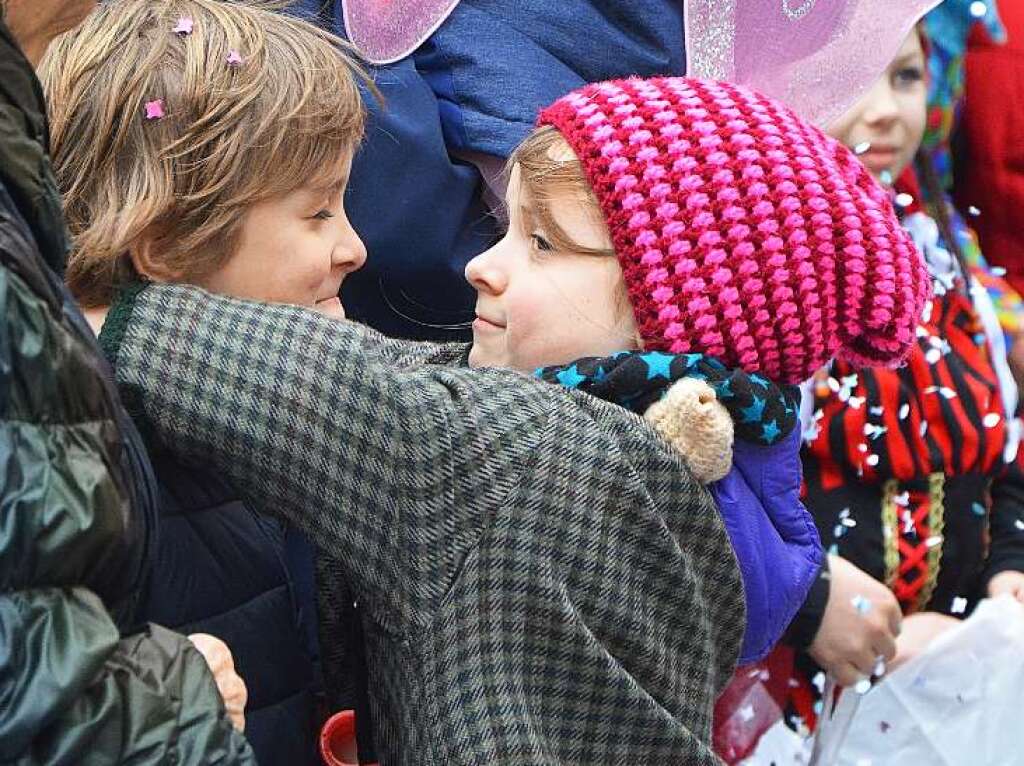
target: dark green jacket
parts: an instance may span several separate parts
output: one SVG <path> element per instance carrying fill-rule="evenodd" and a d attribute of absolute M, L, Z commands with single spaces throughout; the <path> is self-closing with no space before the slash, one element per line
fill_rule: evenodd
<path fill-rule="evenodd" d="M 155 502 L 151 472 L 141 442 L 119 402 L 106 365 L 84 321 L 62 285 L 60 275 L 67 250 L 67 238 L 46 151 L 47 132 L 42 92 L 31 68 L 0 21 L 0 764 L 229 764 L 254 762 L 247 742 L 231 728 L 204 659 L 182 636 L 152 625 L 125 637 L 153 544 Z"/>

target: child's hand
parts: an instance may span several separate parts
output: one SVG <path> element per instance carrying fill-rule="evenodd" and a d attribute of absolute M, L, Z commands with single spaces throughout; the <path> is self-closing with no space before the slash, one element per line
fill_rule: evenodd
<path fill-rule="evenodd" d="M 896 598 L 886 586 L 841 557 L 830 556 L 830 593 L 822 623 L 808 651 L 815 661 L 843 686 L 851 686 L 874 675 L 879 658 L 889 661 L 896 655 L 896 638 L 900 633 L 902 615 Z"/>
<path fill-rule="evenodd" d="M 932 641 L 944 632 L 960 624 L 960 620 L 935 612 L 922 612 L 904 617 L 901 632 L 897 640 L 897 652 L 896 656 L 889 665 L 889 670 L 893 670 L 918 655 Z"/>
<path fill-rule="evenodd" d="M 990 581 L 987 588 L 988 596 L 994 598 L 1003 595 L 1009 595 L 1019 602 L 1024 603 L 1024 572 L 1014 571 L 1004 571 L 994 576 Z"/>
<path fill-rule="evenodd" d="M 192 634 L 188 638 L 205 659 L 215 680 L 218 689 L 224 701 L 225 707 L 232 724 L 239 732 L 243 732 L 245 727 L 244 711 L 247 701 L 247 690 L 244 682 L 235 670 L 232 653 L 225 643 L 212 635 L 204 634 Z"/>
<path fill-rule="evenodd" d="M 697 480 L 704 485 L 723 478 L 731 468 L 734 431 L 733 422 L 727 410 L 717 399 L 714 391 L 705 381 L 695 378 L 682 378 L 672 385 L 663 398 L 651 405 L 644 414 L 644 418 L 653 425 L 659 434 L 683 455 Z"/>

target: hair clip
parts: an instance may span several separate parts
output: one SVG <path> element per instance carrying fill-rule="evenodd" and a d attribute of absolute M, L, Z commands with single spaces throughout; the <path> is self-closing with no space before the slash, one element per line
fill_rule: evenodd
<path fill-rule="evenodd" d="M 164 99 L 156 99 L 145 103 L 145 119 L 149 121 L 159 120 L 165 117 Z"/>
<path fill-rule="evenodd" d="M 236 50 L 232 49 L 229 53 L 226 60 L 229 67 L 237 67 L 242 65 L 244 61 L 240 53 Z"/>
<path fill-rule="evenodd" d="M 177 24 L 172 31 L 177 34 L 184 36 L 192 34 L 193 30 L 194 22 L 192 18 L 188 16 L 182 16 L 177 20 Z"/>

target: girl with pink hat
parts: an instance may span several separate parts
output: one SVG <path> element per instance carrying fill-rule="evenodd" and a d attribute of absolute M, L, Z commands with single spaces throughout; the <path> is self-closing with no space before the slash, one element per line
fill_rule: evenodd
<path fill-rule="evenodd" d="M 897 364 L 908 350 L 928 289 L 927 274 L 887 199 L 852 153 L 771 99 L 731 85 L 670 78 L 592 84 L 555 102 L 513 161 L 507 237 L 466 268 L 479 299 L 471 349 L 392 342 L 357 325 L 293 308 L 244 302 L 179 286 L 149 285 L 121 292 L 100 335 L 127 398 L 169 449 L 225 471 L 255 506 L 293 521 L 326 551 L 357 592 L 366 628 L 374 731 L 381 763 L 715 761 L 710 746 L 711 705 L 737 662 L 763 656 L 785 627 L 820 568 L 821 545 L 800 502 L 796 401 L 790 388 L 836 355 L 860 364 Z M 342 402 L 351 425 L 340 431 L 321 414 L 323 401 Z M 556 387 L 498 367 L 536 374 Z"/>

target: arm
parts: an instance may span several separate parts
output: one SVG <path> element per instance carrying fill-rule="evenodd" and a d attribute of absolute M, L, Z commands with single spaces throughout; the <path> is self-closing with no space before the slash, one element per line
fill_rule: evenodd
<path fill-rule="evenodd" d="M 181 455 L 209 463 L 229 476 L 252 506 L 281 516 L 307 533 L 312 541 L 347 566 L 358 598 L 386 609 L 381 619 L 413 620 L 416 614 L 429 615 L 478 539 L 488 510 L 499 506 L 525 466 L 556 393 L 513 372 L 463 370 L 430 364 L 409 365 L 398 347 L 357 324 L 335 321 L 295 307 L 263 305 L 212 296 L 194 288 L 158 286 L 124 294 L 108 316 L 102 340 L 113 361 L 125 403 L 162 443 Z"/>
<path fill-rule="evenodd" d="M 97 597 L 85 589 L 39 588 L 10 592 L 0 596 L 0 646 L 16 650 L 0 652 L 0 762 L 58 765 L 83 763 L 98 752 L 110 761 L 146 764 L 252 764 L 256 762 L 247 741 L 232 727 L 203 656 L 182 636 L 152 625 L 146 633 L 123 639 Z"/>
<path fill-rule="evenodd" d="M 1024 471 L 1020 462 L 1024 457 L 1019 455 L 1016 461 L 1005 469 L 1003 474 L 993 483 L 991 492 L 992 504 L 990 520 L 991 544 L 987 566 L 983 576 L 983 584 L 988 595 L 996 595 L 1005 591 L 1019 599 L 1024 599 L 1024 565 Z M 1003 588 L 999 584 L 1007 584 L 1015 580 L 1011 587 Z"/>

